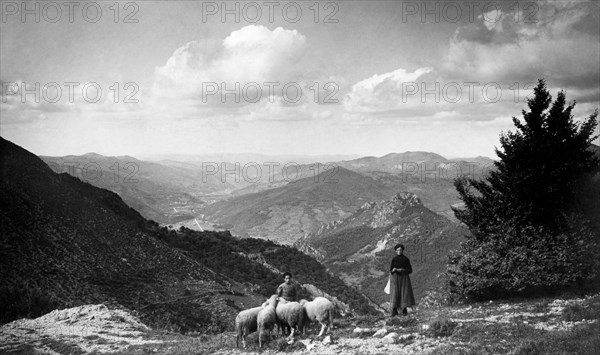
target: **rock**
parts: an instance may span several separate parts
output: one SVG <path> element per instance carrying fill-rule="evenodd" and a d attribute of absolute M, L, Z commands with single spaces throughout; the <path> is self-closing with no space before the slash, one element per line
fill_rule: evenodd
<path fill-rule="evenodd" d="M 310 351 L 317 346 L 315 345 L 317 344 L 312 343 L 312 340 L 310 339 L 306 339 L 304 340 L 300 340 L 300 341 L 306 348 L 306 350 Z"/>
<path fill-rule="evenodd" d="M 414 335 L 412 334 L 403 334 L 399 336 L 398 339 L 399 340 L 403 341 L 408 340 L 414 338 Z"/>
<path fill-rule="evenodd" d="M 391 344 L 396 343 L 398 335 L 397 333 L 393 332 L 390 333 L 383 337 L 383 342 L 386 343 Z"/>
<path fill-rule="evenodd" d="M 389 344 L 394 344 L 396 343 L 396 339 L 394 338 L 385 338 L 385 336 L 382 340 L 384 343 Z"/>
<path fill-rule="evenodd" d="M 356 334 L 362 334 L 371 333 L 375 332 L 375 330 L 370 328 L 362 328 L 358 327 L 353 330 L 353 332 Z"/>
<path fill-rule="evenodd" d="M 332 343 L 331 335 L 330 337 L 329 335 L 325 337 L 322 342 L 323 344 L 328 345 Z"/>
<path fill-rule="evenodd" d="M 384 337 L 387 333 L 387 329 L 383 328 L 381 329 L 380 329 L 373 334 L 373 337 L 377 337 L 379 338 Z"/>

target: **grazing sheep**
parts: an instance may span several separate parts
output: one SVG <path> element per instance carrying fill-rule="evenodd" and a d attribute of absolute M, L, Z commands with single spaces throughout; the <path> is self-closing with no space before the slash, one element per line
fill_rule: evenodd
<path fill-rule="evenodd" d="M 321 324 L 321 330 L 318 337 L 321 337 L 324 333 L 328 325 L 330 330 L 333 328 L 333 315 L 335 307 L 334 307 L 333 303 L 326 298 L 322 297 L 316 297 L 313 301 L 301 300 L 300 303 L 304 308 L 308 321 L 314 322 L 317 321 Z"/>
<path fill-rule="evenodd" d="M 259 343 L 259 347 L 262 348 L 262 335 L 267 331 L 271 338 L 271 332 L 275 324 L 277 319 L 276 317 L 277 295 L 272 295 L 262 306 L 262 310 L 258 313 L 257 318 L 257 322 Z"/>
<path fill-rule="evenodd" d="M 286 327 L 292 328 L 289 337 L 289 338 L 293 338 L 295 329 L 303 329 L 306 321 L 306 314 L 301 304 L 297 302 L 292 302 L 286 301 L 282 298 L 279 298 L 279 302 L 276 308 L 276 313 L 278 325 L 283 329 Z"/>
<path fill-rule="evenodd" d="M 246 347 L 245 336 L 257 330 L 257 317 L 259 312 L 264 308 L 260 307 L 253 308 L 241 311 L 236 317 L 235 322 L 235 327 L 237 332 L 236 339 L 236 347 L 239 347 L 239 339 L 242 338 L 242 343 L 244 348 Z"/>

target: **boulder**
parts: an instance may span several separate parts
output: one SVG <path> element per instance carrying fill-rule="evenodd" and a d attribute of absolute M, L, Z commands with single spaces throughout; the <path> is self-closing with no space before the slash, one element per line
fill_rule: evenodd
<path fill-rule="evenodd" d="M 389 344 L 393 344 L 396 343 L 398 335 L 397 333 L 393 332 L 390 333 L 383 337 L 382 341 L 385 343 Z"/>
<path fill-rule="evenodd" d="M 384 337 L 387 333 L 387 329 L 383 328 L 375 332 L 375 334 L 373 334 L 373 337 L 377 337 L 380 338 Z"/>

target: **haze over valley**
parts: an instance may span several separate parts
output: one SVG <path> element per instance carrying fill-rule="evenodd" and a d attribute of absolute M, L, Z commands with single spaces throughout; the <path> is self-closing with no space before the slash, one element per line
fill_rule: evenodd
<path fill-rule="evenodd" d="M 95 186 L 108 189 L 118 194 L 129 205 L 137 210 L 145 217 L 176 229 L 182 226 L 196 230 L 229 230 L 241 237 L 248 236 L 272 240 L 284 244 L 292 244 L 300 237 L 316 231 L 320 226 L 348 216 L 365 203 L 386 200 L 403 191 L 415 193 L 428 208 L 453 220 L 451 206 L 459 203 L 452 181 L 459 174 L 478 177 L 493 167 L 493 160 L 488 158 L 447 159 L 435 153 L 419 152 L 392 153 L 382 157 L 365 157 L 331 162 L 311 161 L 311 157 L 296 156 L 294 160 L 278 161 L 276 156 L 254 155 L 238 156 L 184 156 L 179 159 L 195 159 L 179 161 L 171 159 L 148 161 L 126 156 L 107 157 L 93 153 L 77 156 L 54 157 L 44 156 L 40 157 L 56 172 L 66 172 Z"/>

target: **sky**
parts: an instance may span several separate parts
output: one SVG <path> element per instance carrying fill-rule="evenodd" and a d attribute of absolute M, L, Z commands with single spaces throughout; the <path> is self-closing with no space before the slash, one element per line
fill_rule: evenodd
<path fill-rule="evenodd" d="M 552 96 L 565 89 L 568 101 L 576 100 L 575 119 L 585 119 L 600 106 L 600 9 L 596 1 L 299 1 L 93 1 L 87 2 L 1 1 L 0 38 L 0 135 L 39 155 L 76 155 L 91 152 L 107 155 L 200 154 L 249 153 L 268 154 L 381 156 L 392 152 L 429 151 L 449 157 L 494 156 L 501 132 L 513 130 L 512 116 L 519 118 L 537 80 L 544 77 Z"/>

